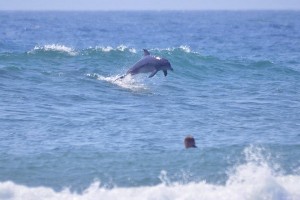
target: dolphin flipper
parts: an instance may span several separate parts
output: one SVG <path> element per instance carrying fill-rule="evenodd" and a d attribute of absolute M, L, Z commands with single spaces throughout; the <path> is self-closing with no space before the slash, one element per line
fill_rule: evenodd
<path fill-rule="evenodd" d="M 163 70 L 164 76 L 167 76 L 167 70 Z"/>
<path fill-rule="evenodd" d="M 149 78 L 153 77 L 158 71 L 159 70 L 154 70 L 149 76 Z"/>
<path fill-rule="evenodd" d="M 147 49 L 143 49 L 144 53 L 144 56 L 146 56 L 150 55 L 149 51 Z"/>

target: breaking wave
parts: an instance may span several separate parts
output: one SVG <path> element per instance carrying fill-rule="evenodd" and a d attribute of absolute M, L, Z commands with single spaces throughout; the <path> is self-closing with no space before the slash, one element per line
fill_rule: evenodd
<path fill-rule="evenodd" d="M 89 47 L 85 49 L 79 49 L 75 50 L 74 48 L 66 46 L 67 45 L 57 44 L 47 44 L 45 45 L 39 45 L 35 46 L 32 50 L 28 51 L 27 53 L 33 54 L 39 52 L 53 52 L 66 53 L 72 56 L 74 56 L 82 54 L 87 54 L 90 52 L 95 52 L 93 51 L 100 52 L 129 52 L 134 54 L 141 53 L 142 55 L 142 49 L 138 49 L 124 45 L 120 45 L 115 47 L 101 45 L 93 47 Z M 193 52 L 190 47 L 185 45 L 182 45 L 178 47 L 162 48 L 147 49 L 150 51 L 159 51 L 157 52 L 164 51 L 173 52 L 178 50 L 186 53 L 190 53 Z"/>
<path fill-rule="evenodd" d="M 295 200 L 300 199 L 300 192 L 299 188 L 300 182 L 300 176 L 296 174 L 292 175 L 282 174 L 276 171 L 277 166 L 269 164 L 263 156 L 258 148 L 248 147 L 244 151 L 246 162 L 238 165 L 229 172 L 227 180 L 225 184 L 216 184 L 208 183 L 204 180 L 199 182 L 190 182 L 185 184 L 176 182 L 171 182 L 168 178 L 167 171 L 161 171 L 159 177 L 162 183 L 152 186 L 128 187 L 116 187 L 109 189 L 101 185 L 99 181 L 94 182 L 86 189 L 82 192 L 72 192 L 68 187 L 60 191 L 55 191 L 51 188 L 45 187 L 29 187 L 24 185 L 20 185 L 10 181 L 0 182 L 0 199 L 5 200 L 33 200 L 38 199 L 51 200 L 55 199 L 66 200 L 76 199 L 80 200 L 91 199 L 128 199 L 135 200 L 145 199 L 186 200 L 199 200 L 203 199 L 208 200 L 223 199 L 240 200 L 247 199 L 252 200 L 260 199 L 281 200 L 288 199 Z"/>

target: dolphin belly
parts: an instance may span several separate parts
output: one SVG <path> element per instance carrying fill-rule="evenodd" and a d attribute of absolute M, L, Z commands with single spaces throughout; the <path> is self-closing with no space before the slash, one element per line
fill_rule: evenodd
<path fill-rule="evenodd" d="M 147 60 L 145 59 L 143 59 L 139 61 L 130 68 L 127 72 L 127 74 L 133 74 L 131 75 L 142 73 L 154 72 L 152 71 L 156 70 L 155 66 L 151 62 L 147 62 Z"/>
<path fill-rule="evenodd" d="M 138 73 L 146 73 L 151 72 L 157 69 L 153 66 L 151 65 L 145 65 L 139 68 L 138 69 Z"/>

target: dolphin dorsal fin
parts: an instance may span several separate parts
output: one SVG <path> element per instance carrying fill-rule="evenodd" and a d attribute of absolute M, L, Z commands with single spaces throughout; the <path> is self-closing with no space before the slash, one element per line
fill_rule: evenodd
<path fill-rule="evenodd" d="M 144 53 L 144 57 L 145 56 L 151 55 L 150 54 L 147 49 L 143 49 Z"/>

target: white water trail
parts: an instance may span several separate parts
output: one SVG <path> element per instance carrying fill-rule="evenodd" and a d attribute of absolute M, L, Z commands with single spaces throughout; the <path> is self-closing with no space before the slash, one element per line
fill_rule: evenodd
<path fill-rule="evenodd" d="M 96 78 L 98 80 L 104 81 L 117 86 L 121 88 L 137 92 L 141 91 L 145 91 L 148 90 L 148 87 L 141 81 L 137 79 L 130 75 L 127 75 L 123 78 L 122 79 L 120 75 L 104 76 L 97 74 L 87 74 L 87 76 Z"/>

